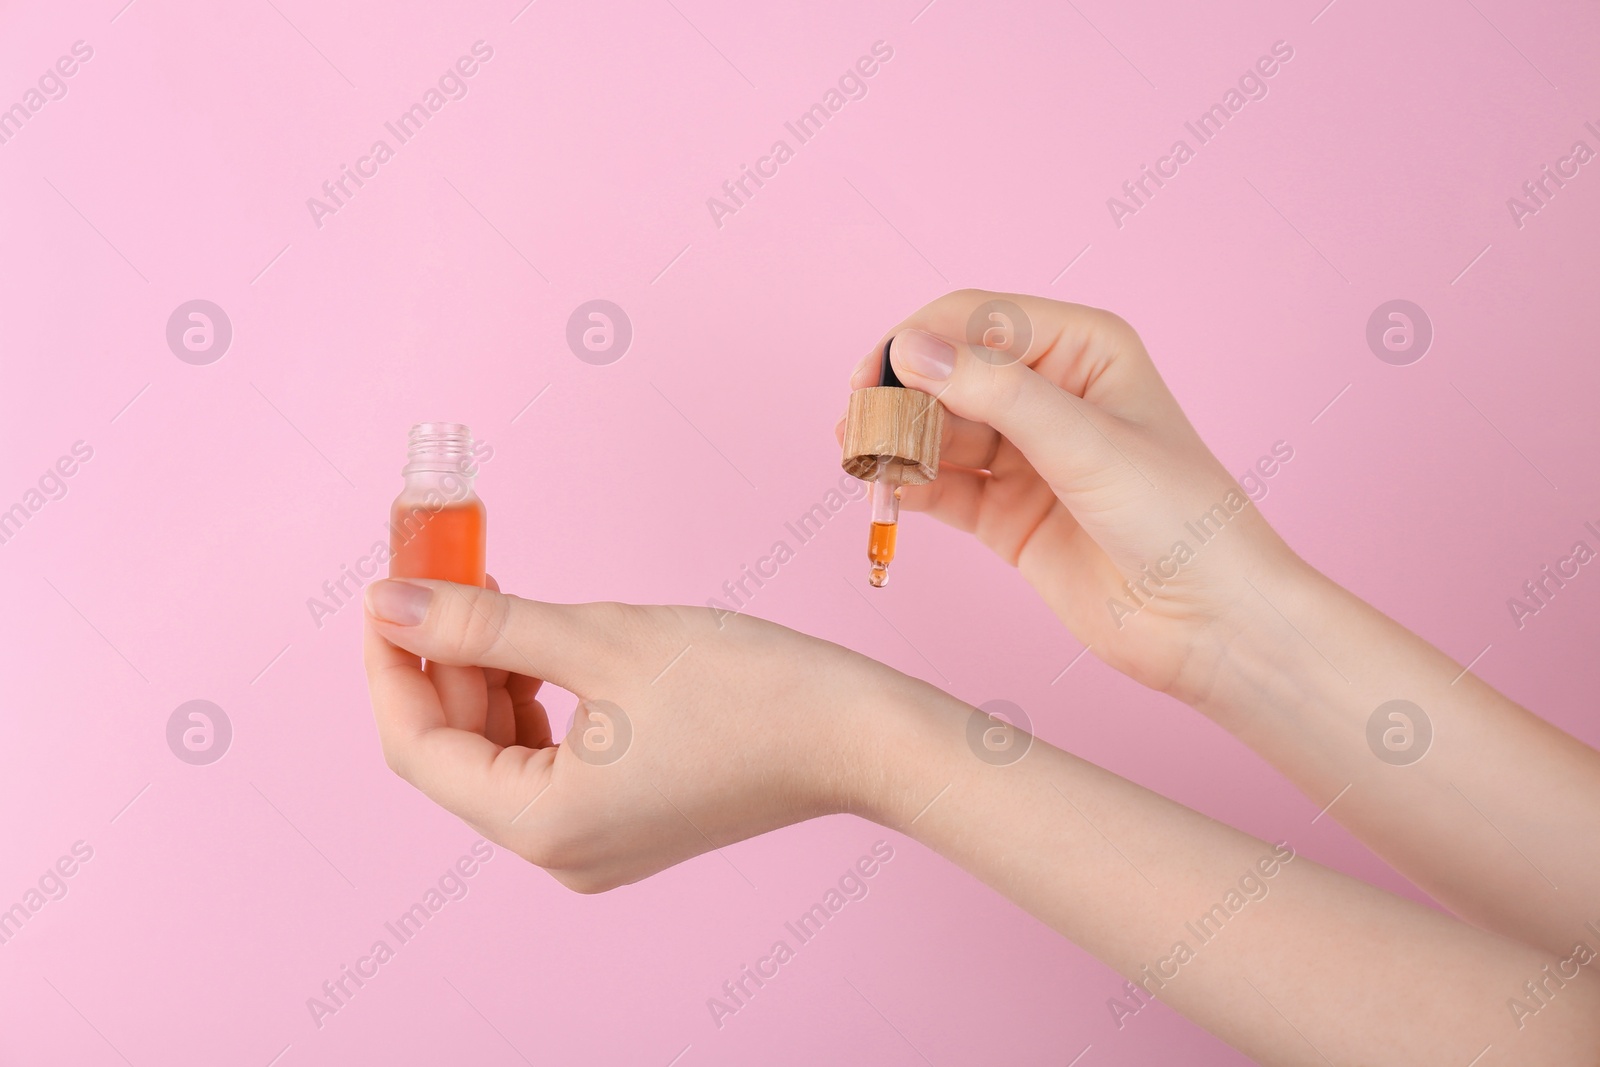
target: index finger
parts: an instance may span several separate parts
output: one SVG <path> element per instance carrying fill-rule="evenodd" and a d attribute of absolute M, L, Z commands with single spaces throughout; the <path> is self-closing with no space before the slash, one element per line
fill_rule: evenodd
<path fill-rule="evenodd" d="M 876 384 L 886 343 L 896 334 L 913 328 L 967 346 L 982 356 L 1023 363 L 1076 396 L 1092 401 L 1112 413 L 1137 418 L 1157 412 L 1170 396 L 1135 330 L 1124 320 L 1107 310 L 1035 296 L 970 289 L 953 291 L 923 306 L 885 333 L 852 376 L 852 390 Z"/>

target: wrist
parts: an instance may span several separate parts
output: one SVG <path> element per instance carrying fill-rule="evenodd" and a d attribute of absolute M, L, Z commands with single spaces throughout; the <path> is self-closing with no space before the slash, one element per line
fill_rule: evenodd
<path fill-rule="evenodd" d="M 971 707 L 921 680 L 895 673 L 872 695 L 860 717 L 862 727 L 852 733 L 849 762 L 851 767 L 842 810 L 904 833 L 937 795 L 954 780 L 960 755 L 966 754 L 961 741 Z"/>
<path fill-rule="evenodd" d="M 1200 712 L 1238 736 L 1261 716 L 1307 705 L 1330 686 L 1349 687 L 1348 671 L 1341 669 L 1333 638 L 1354 597 L 1312 567 L 1295 557 L 1290 563 L 1240 576 L 1232 610 L 1217 620 L 1207 658 L 1209 669 L 1184 700 Z"/>

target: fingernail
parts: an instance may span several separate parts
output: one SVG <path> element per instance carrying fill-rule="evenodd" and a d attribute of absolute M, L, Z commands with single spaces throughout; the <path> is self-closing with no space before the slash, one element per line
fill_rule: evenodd
<path fill-rule="evenodd" d="M 955 364 L 955 350 L 951 345 L 933 335 L 916 330 L 907 330 L 895 335 L 891 345 L 891 355 L 896 371 L 910 374 L 933 380 L 944 380 L 950 377 Z"/>
<path fill-rule="evenodd" d="M 847 421 L 847 417 L 841 417 L 837 423 L 835 429 L 835 436 L 839 437 L 843 435 L 845 427 Z"/>
<path fill-rule="evenodd" d="M 366 588 L 365 603 L 368 612 L 376 618 L 396 625 L 413 626 L 420 624 L 426 617 L 433 592 L 430 588 L 401 581 L 384 579 L 373 583 Z"/>

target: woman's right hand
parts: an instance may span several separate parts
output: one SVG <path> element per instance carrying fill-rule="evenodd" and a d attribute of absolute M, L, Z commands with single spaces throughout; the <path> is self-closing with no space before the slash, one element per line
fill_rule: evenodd
<path fill-rule="evenodd" d="M 1072 632 L 1106 662 L 1147 685 L 1194 704 L 1205 697 L 1222 651 L 1263 605 L 1245 582 L 1269 571 L 1296 571 L 1304 568 L 1198 436 L 1158 373 L 1137 334 L 1125 321 L 1106 311 L 1034 297 L 963 289 L 935 300 L 893 327 L 853 372 L 852 389 L 876 384 L 885 340 L 891 337 L 894 370 L 905 385 L 937 396 L 947 409 L 940 475 L 934 483 L 901 489 L 903 504 L 973 534 L 1032 583 Z"/>

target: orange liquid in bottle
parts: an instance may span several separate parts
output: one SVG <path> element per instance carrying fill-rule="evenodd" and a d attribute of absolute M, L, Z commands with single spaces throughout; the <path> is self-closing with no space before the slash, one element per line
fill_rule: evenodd
<path fill-rule="evenodd" d="M 485 512 L 481 501 L 474 499 L 466 503 L 447 506 L 436 511 L 419 506 L 407 507 L 396 501 L 391 513 L 391 556 L 389 574 L 391 578 L 429 578 L 479 586 L 486 585 L 485 538 L 486 531 Z"/>

